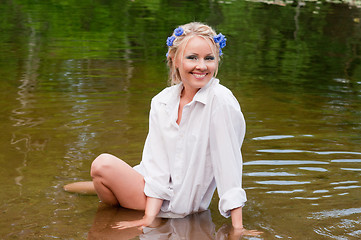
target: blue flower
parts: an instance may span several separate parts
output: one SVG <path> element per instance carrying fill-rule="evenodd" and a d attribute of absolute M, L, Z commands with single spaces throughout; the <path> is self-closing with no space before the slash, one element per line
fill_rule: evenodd
<path fill-rule="evenodd" d="M 168 37 L 166 42 L 167 46 L 172 46 L 175 39 L 175 36 L 171 36 L 169 37 Z"/>
<path fill-rule="evenodd" d="M 181 36 L 183 34 L 184 30 L 180 27 L 176 28 L 174 31 L 174 35 L 177 36 Z"/>
<path fill-rule="evenodd" d="M 215 42 L 215 43 L 219 43 L 225 39 L 225 36 L 223 34 L 219 33 L 219 34 L 213 37 L 213 38 Z"/>
<path fill-rule="evenodd" d="M 218 43 L 220 48 L 219 51 L 219 56 L 223 55 L 223 53 L 221 49 L 225 47 L 226 46 L 226 42 L 227 40 L 223 34 L 219 33 L 219 34 L 213 37 L 213 38 L 216 44 L 217 43 Z"/>
<path fill-rule="evenodd" d="M 220 48 L 224 48 L 226 45 L 226 40 L 227 40 L 225 37 L 219 42 Z"/>

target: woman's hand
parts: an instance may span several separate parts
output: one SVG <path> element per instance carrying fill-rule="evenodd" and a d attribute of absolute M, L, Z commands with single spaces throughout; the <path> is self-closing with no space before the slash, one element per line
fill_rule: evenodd
<path fill-rule="evenodd" d="M 155 198 L 149 197 L 147 197 L 145 210 L 145 214 L 143 218 L 139 220 L 131 221 L 124 221 L 116 223 L 112 228 L 121 229 L 125 229 L 135 227 L 139 227 L 137 228 L 142 229 L 145 227 L 151 226 L 152 223 L 157 225 L 156 217 L 160 210 L 163 201 L 164 200 Z"/>
<path fill-rule="evenodd" d="M 257 236 L 262 234 L 263 232 L 256 230 L 248 230 L 244 228 L 233 228 L 233 226 L 229 233 L 229 239 L 232 240 L 238 240 L 243 236 Z"/>
<path fill-rule="evenodd" d="M 256 230 L 248 230 L 244 228 L 243 229 L 242 211 L 242 207 L 240 207 L 231 210 L 232 224 L 232 228 L 229 233 L 229 239 L 234 239 L 238 240 L 239 239 L 243 236 L 256 236 L 262 234 L 263 232 Z"/>
<path fill-rule="evenodd" d="M 154 221 L 155 223 L 155 215 L 154 217 L 150 217 L 144 216 L 143 218 L 139 220 L 129 221 L 123 221 L 119 222 L 112 226 L 112 228 L 119 229 L 124 229 L 136 227 L 140 229 L 141 230 L 145 227 L 151 226 Z"/>

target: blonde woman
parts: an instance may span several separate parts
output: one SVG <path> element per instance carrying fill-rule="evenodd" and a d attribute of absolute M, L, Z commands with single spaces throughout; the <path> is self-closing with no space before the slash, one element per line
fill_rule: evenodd
<path fill-rule="evenodd" d="M 241 148 L 245 133 L 245 121 L 238 102 L 230 90 L 220 84 L 216 77 L 222 49 L 226 44 L 226 39 L 224 35 L 216 33 L 210 26 L 201 23 L 193 22 L 177 27 L 167 41 L 168 50 L 167 57 L 169 69 L 169 78 L 171 86 L 162 91 L 152 99 L 149 121 L 149 132 L 145 143 L 141 163 L 133 168 L 119 158 L 109 154 L 102 154 L 93 161 L 91 169 L 92 183 L 89 188 L 94 188 L 101 201 L 108 204 L 121 206 L 127 208 L 145 211 L 144 217 L 138 221 L 123 222 L 117 223 L 113 228 L 145 227 L 150 225 L 157 216 L 164 217 L 183 217 L 189 214 L 206 210 L 210 203 L 216 187 L 219 195 L 219 211 L 225 217 L 231 216 L 235 235 L 258 235 L 258 231 L 248 231 L 243 228 L 242 209 L 246 201 L 246 194 L 242 187 L 242 161 Z"/>

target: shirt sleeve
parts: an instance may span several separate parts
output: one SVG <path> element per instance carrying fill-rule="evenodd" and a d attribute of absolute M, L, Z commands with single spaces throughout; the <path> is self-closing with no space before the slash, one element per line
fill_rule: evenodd
<path fill-rule="evenodd" d="M 157 114 L 152 100 L 152 103 L 149 119 L 149 130 L 148 135 L 146 139 L 143 151 L 142 160 L 140 164 L 144 176 L 145 184 L 144 192 L 146 196 L 151 197 L 167 200 L 171 199 L 172 192 L 170 189 L 170 176 L 169 165 L 166 152 L 164 148 L 164 140 L 161 134 L 160 128 L 157 119 Z"/>
<path fill-rule="evenodd" d="M 223 104 L 217 104 L 212 114 L 210 129 L 210 148 L 212 164 L 218 193 L 220 199 L 218 208 L 221 214 L 225 217 L 230 217 L 230 210 L 240 207 L 243 207 L 246 201 L 246 194 L 242 187 L 242 161 L 241 148 L 245 134 L 245 121 L 237 101 L 234 97 L 234 101 Z"/>

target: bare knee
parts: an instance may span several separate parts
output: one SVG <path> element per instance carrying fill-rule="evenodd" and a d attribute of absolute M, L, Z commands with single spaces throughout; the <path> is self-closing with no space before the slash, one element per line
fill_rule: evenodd
<path fill-rule="evenodd" d="M 109 169 L 110 169 L 114 163 L 114 161 L 116 158 L 116 157 L 110 154 L 104 153 L 100 155 L 92 162 L 91 169 L 91 176 L 92 178 L 97 177 L 104 175 L 108 168 Z"/>

